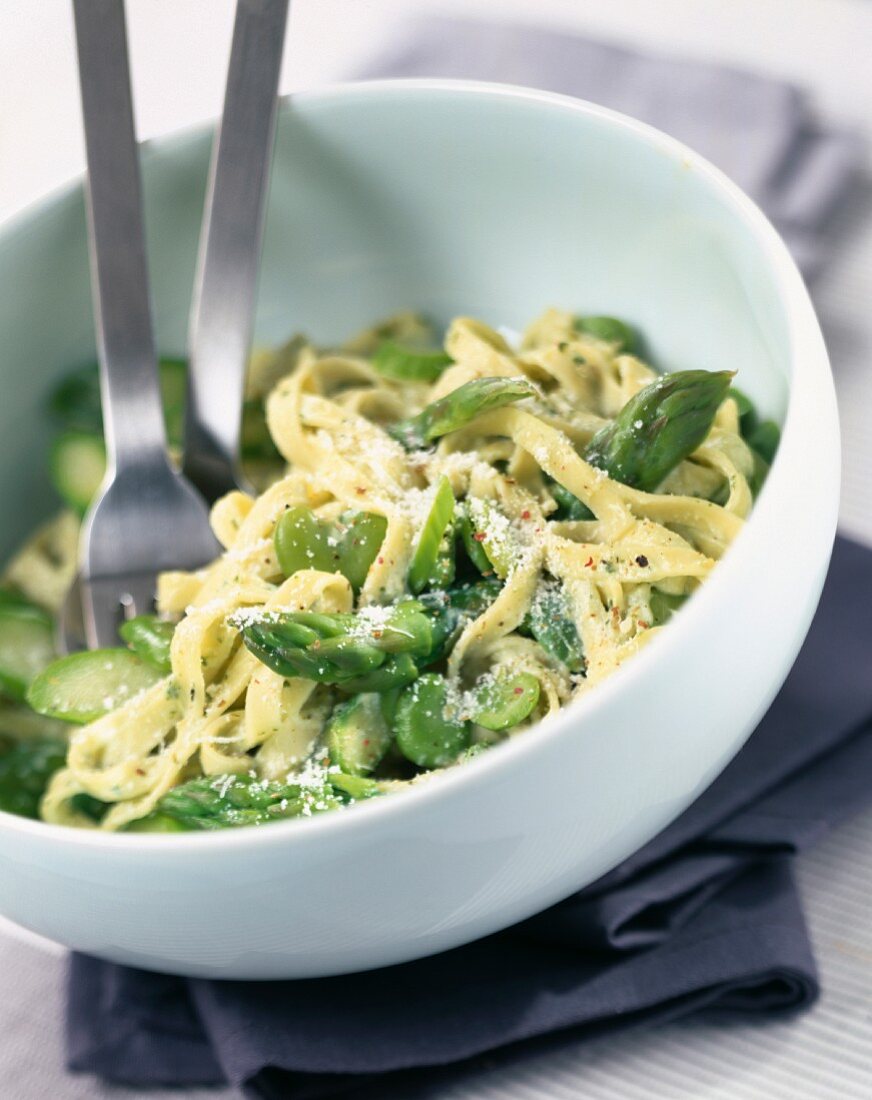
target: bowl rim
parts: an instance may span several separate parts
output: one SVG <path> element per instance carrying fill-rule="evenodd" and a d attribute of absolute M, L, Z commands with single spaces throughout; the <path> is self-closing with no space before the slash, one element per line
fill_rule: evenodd
<path fill-rule="evenodd" d="M 670 649 L 676 649 L 694 621 L 705 618 L 712 603 L 739 569 L 741 557 L 735 551 L 748 545 L 776 500 L 764 487 L 747 522 L 716 570 L 717 580 L 702 587 L 653 647 L 647 646 L 586 695 L 527 730 L 458 767 L 432 775 L 415 788 L 333 812 L 274 822 L 268 826 L 168 834 L 122 833 L 52 824 L 0 811 L 0 830 L 75 847 L 165 854 L 169 858 L 182 858 L 192 849 L 215 851 L 266 845 L 314 844 L 338 830 L 377 824 L 413 808 L 448 796 L 490 774 L 493 778 L 517 765 L 516 761 L 538 751 L 541 744 L 568 735 L 574 721 L 583 716 L 588 726 L 619 692 L 628 691 L 653 662 L 662 661 Z M 799 271 L 783 240 L 757 204 L 722 171 L 682 142 L 651 125 L 617 111 L 577 97 L 512 84 L 446 78 L 403 78 L 334 83 L 280 97 L 279 113 L 301 106 L 305 109 L 387 95 L 401 98 L 419 95 L 498 99 L 598 119 L 694 172 L 739 217 L 769 269 L 784 314 L 792 372 L 789 376 L 781 448 L 790 437 L 805 386 L 795 384 L 800 369 L 812 374 L 802 382 L 815 383 L 814 371 L 824 368 L 817 380 L 828 392 L 835 432 L 833 455 L 838 456 L 838 428 L 832 379 L 817 320 Z M 0 222 L 0 242 L 57 203 L 76 196 L 84 185 L 85 173 L 79 171 L 13 211 Z M 142 142 L 143 155 L 197 139 L 210 131 L 215 122 L 192 124 Z M 803 402 L 807 405 L 815 399 L 810 393 Z"/>

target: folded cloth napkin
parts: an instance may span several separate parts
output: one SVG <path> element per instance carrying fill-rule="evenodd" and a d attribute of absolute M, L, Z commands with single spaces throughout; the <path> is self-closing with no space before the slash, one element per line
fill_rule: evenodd
<path fill-rule="evenodd" d="M 814 1000 L 818 981 L 788 858 L 868 801 L 872 746 L 872 642 L 866 619 L 872 588 L 872 551 L 839 539 L 820 608 L 804 648 L 781 694 L 739 756 L 683 816 L 617 869 L 565 902 L 498 935 L 432 958 L 353 977 L 270 983 L 186 981 L 74 956 L 71 962 L 67 1019 L 69 1067 L 142 1086 L 230 1081 L 257 1097 L 323 1097 L 354 1091 L 380 1097 L 412 1095 L 423 1073 L 429 1081 L 499 1052 L 506 1058 L 562 1034 L 593 1035 L 620 1027 L 647 1025 L 693 1012 L 760 1013 L 794 1010 Z M 746 186 L 779 221 L 808 272 L 820 266 L 827 217 L 846 190 L 856 151 L 848 137 L 816 131 L 801 93 L 765 79 L 705 66 L 647 58 L 582 40 L 514 28 L 431 21 L 367 75 L 458 75 L 532 84 L 596 99 L 649 120 L 700 148 Z"/>
<path fill-rule="evenodd" d="M 535 27 L 445 19 L 431 16 L 410 21 L 406 30 L 359 75 L 363 77 L 449 77 L 504 82 L 564 93 L 605 105 L 658 127 L 697 150 L 726 172 L 759 203 L 780 231 L 807 278 L 816 274 L 827 258 L 830 218 L 851 189 L 859 162 L 860 137 L 852 131 L 820 127 L 805 93 L 797 87 L 753 73 L 668 57 L 644 56 L 627 49 Z"/>

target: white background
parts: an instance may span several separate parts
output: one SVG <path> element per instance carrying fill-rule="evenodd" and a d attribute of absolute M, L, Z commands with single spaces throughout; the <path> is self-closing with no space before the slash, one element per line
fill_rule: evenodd
<path fill-rule="evenodd" d="M 812 1012 L 794 1021 L 717 1027 L 690 1023 L 578 1045 L 535 1059 L 508 1073 L 490 1073 L 437 1093 L 441 1100 L 531 1100 L 578 1097 L 600 1100 L 864 1100 L 872 1096 L 872 812 L 842 829 L 800 862 L 800 878 L 825 988 L 822 1001 Z M 295 0 L 281 86 L 285 92 L 342 78 L 372 56 L 399 21 L 423 11 L 536 22 L 651 50 L 731 63 L 790 79 L 811 89 L 823 119 L 856 126 L 872 140 L 872 5 L 866 0 Z M 0 0 L 0 220 L 79 172 L 84 164 L 69 0 Z M 814 292 L 831 351 L 841 406 L 845 455 L 842 527 L 872 544 L 872 184 L 872 153 L 867 153 L 865 192 L 845 215 L 852 231 Z M 232 0 L 127 0 L 139 135 L 148 138 L 213 117 L 220 109 L 233 10 Z M 0 1095 L 11 1100 L 83 1100 L 145 1096 L 62 1074 L 62 961 L 60 953 L 14 935 L 5 927 L 0 931 Z M 183 1095 L 216 1099 L 231 1095 L 223 1090 Z M 162 1091 L 164 1100 L 182 1095 Z"/>

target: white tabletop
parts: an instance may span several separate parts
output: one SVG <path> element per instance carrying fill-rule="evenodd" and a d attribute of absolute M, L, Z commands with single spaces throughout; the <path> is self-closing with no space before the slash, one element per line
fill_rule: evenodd
<path fill-rule="evenodd" d="M 583 1097 L 587 1100 L 867 1100 L 872 1094 L 872 808 L 798 860 L 799 877 L 822 977 L 823 998 L 811 1012 L 790 1021 L 717 1025 L 686 1022 L 565 1047 L 505 1071 L 490 1071 L 433 1094 L 441 1100 L 536 1100 Z M 281 88 L 288 91 L 340 78 L 370 56 L 398 18 L 421 10 L 523 20 L 579 31 L 648 49 L 737 64 L 793 80 L 811 89 L 823 118 L 860 127 L 872 140 L 872 71 L 862 56 L 872 39 L 872 2 L 863 0 L 571 0 L 295 0 Z M 0 6 L 0 219 L 82 170 L 83 158 L 69 0 L 4 0 Z M 872 544 L 872 151 L 862 193 L 843 215 L 846 242 L 814 293 L 831 352 L 840 402 L 844 442 L 843 529 Z M 63 952 L 0 924 L 0 1095 L 11 1100 L 107 1100 L 124 1096 L 134 1100 L 228 1100 L 230 1090 L 126 1091 L 64 1074 L 62 1062 Z M 212 117 L 219 113 L 233 8 L 232 0 L 127 0 L 139 131 L 146 138 Z"/>

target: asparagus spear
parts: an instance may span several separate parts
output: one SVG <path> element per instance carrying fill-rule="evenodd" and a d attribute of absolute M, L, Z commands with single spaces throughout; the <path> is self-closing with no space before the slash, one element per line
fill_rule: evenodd
<path fill-rule="evenodd" d="M 128 826 L 128 831 L 138 832 L 207 830 L 263 823 L 310 814 L 338 807 L 343 801 L 328 783 L 313 786 L 262 780 L 250 775 L 224 775 L 193 779 L 170 790 L 160 800 L 152 813 Z"/>
<path fill-rule="evenodd" d="M 411 682 L 424 669 L 445 657 L 464 622 L 481 614 L 499 593 L 499 583 L 483 581 L 442 592 L 425 593 L 419 600 L 407 600 L 390 608 L 366 609 L 356 613 L 327 615 L 310 612 L 291 612 L 253 622 L 242 627 L 245 645 L 262 662 L 282 676 L 297 676 L 336 685 L 345 693 L 384 692 Z"/>
<path fill-rule="evenodd" d="M 416 678 L 417 667 L 413 658 L 427 658 L 438 639 L 434 633 L 434 617 L 427 614 L 418 601 L 408 601 L 391 608 L 348 614 L 325 615 L 308 612 L 287 613 L 270 620 L 255 622 L 243 627 L 244 643 L 257 658 L 282 676 L 300 676 L 324 683 L 332 683 L 352 692 L 386 690 Z"/>
<path fill-rule="evenodd" d="M 727 394 L 734 373 L 697 371 L 693 370 L 664 375 L 640 391 L 625 404 L 615 419 L 601 429 L 590 442 L 584 454 L 586 460 L 607 473 L 612 479 L 646 491 L 653 491 L 673 469 L 699 446 L 707 435 L 719 406 Z"/>
<path fill-rule="evenodd" d="M 619 351 L 630 353 L 635 351 L 637 347 L 637 339 L 635 331 L 627 324 L 619 319 L 607 316 L 580 316 L 575 318 L 575 327 L 581 331 L 603 340 L 617 344 Z"/>
<path fill-rule="evenodd" d="M 535 396 L 536 391 L 530 383 L 521 378 L 486 377 L 472 380 L 462 385 L 444 397 L 426 406 L 417 416 L 400 421 L 389 427 L 389 431 L 408 451 L 424 448 L 427 444 L 440 437 L 463 427 L 480 415 L 528 397 Z"/>
<path fill-rule="evenodd" d="M 386 787 L 381 782 L 360 776 L 353 776 L 330 770 L 322 783 L 309 784 L 263 780 L 252 774 L 203 777 L 191 780 L 167 792 L 149 815 L 128 825 L 125 832 L 171 832 L 205 830 L 261 824 L 318 813 L 381 794 Z"/>
<path fill-rule="evenodd" d="M 374 354 L 372 361 L 374 368 L 385 377 L 399 381 L 411 381 L 434 382 L 452 361 L 451 357 L 439 350 L 409 348 L 390 340 L 385 340 Z"/>

